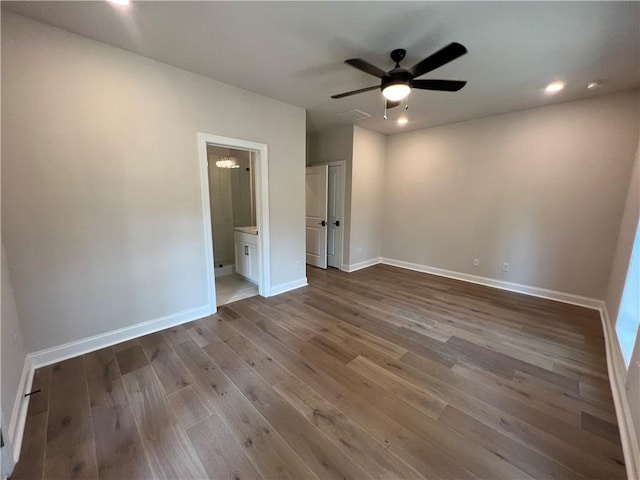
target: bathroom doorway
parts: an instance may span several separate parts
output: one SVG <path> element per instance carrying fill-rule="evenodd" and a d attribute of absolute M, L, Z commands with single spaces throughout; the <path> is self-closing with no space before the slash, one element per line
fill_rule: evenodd
<path fill-rule="evenodd" d="M 222 305 L 253 296 L 258 295 L 259 268 L 257 266 L 257 225 L 255 213 L 255 206 L 253 152 L 246 150 L 234 149 L 207 144 L 208 173 L 212 234 L 214 254 L 214 271 L 216 286 L 216 305 Z"/>
<path fill-rule="evenodd" d="M 270 282 L 268 230 L 267 151 L 266 145 L 247 141 L 210 135 L 198 133 L 202 200 L 208 275 L 210 311 L 215 314 L 218 306 L 256 295 L 268 296 Z"/>

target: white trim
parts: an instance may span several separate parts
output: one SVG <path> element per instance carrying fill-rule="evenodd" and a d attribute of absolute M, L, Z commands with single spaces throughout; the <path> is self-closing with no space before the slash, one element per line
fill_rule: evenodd
<path fill-rule="evenodd" d="M 343 264 L 341 270 L 351 273 L 352 272 L 372 266 L 381 263 L 382 259 L 379 257 L 367 260 L 353 264 Z"/>
<path fill-rule="evenodd" d="M 306 277 L 304 277 L 299 279 L 273 286 L 269 296 L 273 296 L 277 295 L 299 288 L 307 286 L 308 282 Z"/>
<path fill-rule="evenodd" d="M 207 278 L 207 298 L 209 307 L 208 314 L 212 314 L 217 311 L 216 300 L 215 282 L 212 234 L 210 207 L 209 198 L 209 180 L 208 167 L 207 142 L 205 134 L 197 133 L 198 149 L 198 157 L 200 182 L 203 228 L 204 228 L 205 251 L 205 255 Z"/>
<path fill-rule="evenodd" d="M 625 462 L 627 479 L 640 479 L 640 457 L 637 453 L 640 449 L 632 418 L 625 387 L 627 371 L 619 342 L 605 303 L 601 301 L 600 312 L 604 336 L 609 380 L 612 392 Z"/>
<path fill-rule="evenodd" d="M 601 300 L 558 291 L 498 280 L 454 271 L 398 260 L 382 257 L 380 263 L 431 274 L 505 290 L 557 301 L 589 308 L 599 310 L 602 304 Z"/>
<path fill-rule="evenodd" d="M 235 271 L 235 265 L 226 265 L 226 266 L 214 268 L 215 275 L 216 279 L 218 277 L 229 275 L 234 273 Z"/>
<path fill-rule="evenodd" d="M 255 165 L 256 222 L 258 230 L 258 253 L 260 265 L 260 277 L 258 285 L 260 295 L 267 296 L 271 289 L 270 241 L 269 201 L 268 178 L 268 144 L 198 132 L 197 137 L 202 209 L 205 243 L 205 253 L 207 277 L 209 312 L 211 314 L 217 312 L 215 289 L 214 258 L 211 223 L 211 215 L 209 198 L 207 145 L 211 145 L 252 151 L 256 154 Z"/>
<path fill-rule="evenodd" d="M 191 321 L 204 317 L 209 315 L 209 305 L 202 306 L 186 310 L 170 315 L 103 333 L 47 349 L 28 354 L 27 356 L 31 363 L 32 368 L 38 368 L 55 363 L 106 347 Z"/>
<path fill-rule="evenodd" d="M 271 290 L 270 241 L 270 222 L 268 168 L 268 145 L 254 142 L 247 142 L 256 150 L 257 156 L 255 160 L 256 174 L 255 191 L 256 189 L 256 222 L 258 230 L 258 248 L 260 267 L 259 294 L 263 296 L 267 296 Z"/>
<path fill-rule="evenodd" d="M 18 387 L 9 425 L 8 436 L 10 442 L 13 449 L 13 455 L 15 463 L 18 462 L 21 449 L 29 402 L 29 398 L 24 395 L 30 392 L 33 380 L 34 370 L 29 354 L 27 355 L 24 362 L 23 369 Z"/>

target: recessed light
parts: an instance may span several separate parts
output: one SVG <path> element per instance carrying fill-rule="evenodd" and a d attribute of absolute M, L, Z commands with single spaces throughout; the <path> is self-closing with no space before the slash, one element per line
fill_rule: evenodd
<path fill-rule="evenodd" d="M 603 86 L 603 82 L 601 81 L 594 81 L 589 83 L 588 82 L 587 88 L 590 90 L 595 90 L 600 88 Z"/>
<path fill-rule="evenodd" d="M 406 125 L 408 123 L 408 119 L 405 117 L 400 117 L 397 121 L 398 125 Z"/>
<path fill-rule="evenodd" d="M 130 0 L 107 0 L 108 2 L 118 6 L 129 6 L 130 4 Z"/>
<path fill-rule="evenodd" d="M 559 81 L 555 81 L 555 82 L 550 83 L 545 87 L 544 91 L 551 94 L 556 93 L 564 89 L 565 85 L 564 82 Z"/>

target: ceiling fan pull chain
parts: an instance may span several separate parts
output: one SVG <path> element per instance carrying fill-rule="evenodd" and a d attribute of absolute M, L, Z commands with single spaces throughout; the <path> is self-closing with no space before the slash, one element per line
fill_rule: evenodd
<path fill-rule="evenodd" d="M 384 99 L 384 114 L 383 116 L 384 120 L 387 120 L 387 101 L 388 100 Z"/>
<path fill-rule="evenodd" d="M 405 96 L 405 105 L 404 109 L 407 110 L 408 110 L 408 94 L 406 98 Z"/>

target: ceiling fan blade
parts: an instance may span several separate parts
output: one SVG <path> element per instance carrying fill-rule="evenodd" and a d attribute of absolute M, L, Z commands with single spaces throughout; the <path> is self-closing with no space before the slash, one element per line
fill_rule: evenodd
<path fill-rule="evenodd" d="M 399 105 L 400 105 L 401 101 L 394 101 L 386 100 L 386 108 L 389 109 L 393 108 Z"/>
<path fill-rule="evenodd" d="M 453 92 L 458 91 L 466 85 L 467 81 L 447 80 L 413 80 L 411 83 L 412 88 L 421 89 L 441 91 L 446 91 Z"/>
<path fill-rule="evenodd" d="M 379 68 L 361 59 L 355 58 L 353 59 L 349 59 L 344 62 L 348 64 L 353 67 L 378 78 L 382 78 L 386 73 L 386 72 Z"/>
<path fill-rule="evenodd" d="M 369 87 L 356 90 L 343 93 L 335 95 L 332 95 L 331 98 L 336 99 L 337 99 L 357 94 L 362 93 L 380 88 L 380 86 L 372 86 L 374 87 Z"/>
<path fill-rule="evenodd" d="M 453 42 L 415 65 L 409 70 L 413 78 L 416 78 L 442 66 L 467 53 L 467 49 L 459 43 Z"/>

